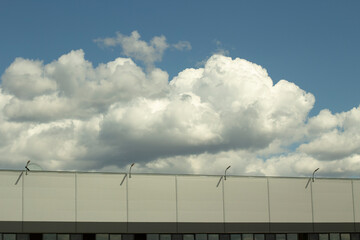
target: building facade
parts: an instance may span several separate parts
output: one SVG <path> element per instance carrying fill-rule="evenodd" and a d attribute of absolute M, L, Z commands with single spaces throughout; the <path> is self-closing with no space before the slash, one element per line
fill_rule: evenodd
<path fill-rule="evenodd" d="M 360 179 L 333 179 L 317 178 L 314 182 L 308 178 L 256 177 L 229 176 L 225 178 L 221 176 L 140 174 L 110 173 L 58 172 L 35 171 L 27 172 L 1 170 L 0 175 L 0 240 L 360 240 Z"/>

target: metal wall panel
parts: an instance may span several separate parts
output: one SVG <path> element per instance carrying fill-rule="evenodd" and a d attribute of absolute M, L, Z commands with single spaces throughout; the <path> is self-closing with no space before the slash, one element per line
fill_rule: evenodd
<path fill-rule="evenodd" d="M 223 206 L 222 187 L 222 183 L 217 188 L 217 183 L 220 177 L 200 176 L 178 176 L 177 178 L 178 220 L 180 222 L 223 222 Z"/>
<path fill-rule="evenodd" d="M 125 174 L 111 174 L 89 173 L 76 173 L 77 193 L 76 197 L 77 205 L 76 203 L 77 215 L 77 221 L 84 222 L 127 222 L 126 189 L 126 183 Z M 120 184 L 124 178 L 124 180 L 121 186 Z"/>
<path fill-rule="evenodd" d="M 220 176 L 158 175 L 132 174 L 131 178 L 125 177 L 125 174 L 56 172 L 29 172 L 27 176 L 19 171 L 0 171 L 0 232 L 99 232 L 103 231 L 129 233 L 154 233 L 185 232 L 189 233 L 210 232 L 218 233 L 247 232 L 277 232 L 352 232 L 360 230 L 360 179 L 317 179 L 306 188 L 307 178 L 285 178 L 239 177 L 229 176 L 225 182 L 223 178 L 219 183 Z"/>
<path fill-rule="evenodd" d="M 270 217 L 270 222 L 281 222 L 286 223 L 297 222 L 301 223 L 312 222 L 311 190 L 310 183 L 307 188 L 305 188 L 308 181 L 308 179 L 288 178 L 269 178 Z"/>
<path fill-rule="evenodd" d="M 68 221 L 75 222 L 75 173 L 64 173 L 42 172 L 30 172 L 26 177 L 25 175 L 24 184 L 24 221 L 58 221 L 66 222 Z"/>
<path fill-rule="evenodd" d="M 176 203 L 175 180 L 175 176 L 156 176 L 156 177 L 149 175 L 136 175 L 132 174 L 132 178 L 128 178 L 128 218 L 129 222 L 176 222 Z"/>
<path fill-rule="evenodd" d="M 354 220 L 353 202 L 352 191 L 352 185 L 350 180 L 332 179 L 316 179 L 314 183 L 312 183 L 313 200 L 314 222 L 326 223 L 337 222 L 353 222 Z"/>
<path fill-rule="evenodd" d="M 353 184 L 354 202 L 354 208 L 355 218 L 355 222 L 360 223 L 360 180 L 353 180 Z M 360 231 L 360 228 L 357 230 Z"/>
<path fill-rule="evenodd" d="M 259 223 L 269 222 L 268 194 L 267 182 L 267 178 L 240 177 L 228 177 L 224 183 L 225 195 L 225 222 L 261 222 Z"/>
<path fill-rule="evenodd" d="M 23 176 L 21 172 L 9 172 L 3 171 L 0 175 L 0 221 L 22 221 L 22 178 Z"/>

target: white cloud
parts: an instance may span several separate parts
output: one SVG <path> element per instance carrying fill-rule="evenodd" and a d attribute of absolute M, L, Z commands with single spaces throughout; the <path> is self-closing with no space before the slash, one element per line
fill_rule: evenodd
<path fill-rule="evenodd" d="M 56 83 L 50 79 L 46 78 L 44 72 L 45 71 L 42 62 L 38 61 L 28 60 L 20 58 L 16 58 L 14 62 L 8 67 L 2 77 L 2 86 L 3 90 L 21 99 L 31 99 L 37 96 L 51 92 L 56 88 Z"/>
<path fill-rule="evenodd" d="M 122 101 L 127 101 L 140 96 L 151 98 L 166 94 L 168 86 L 168 74 L 160 69 L 155 68 L 146 74 L 131 59 L 119 58 L 105 64 L 101 64 L 95 68 L 84 57 L 84 53 L 81 49 L 64 55 L 58 59 L 42 67 L 44 70 L 42 75 L 35 76 L 30 88 L 23 84 L 17 91 L 6 91 L 13 94 L 13 98 L 3 107 L 3 113 L 9 120 L 21 122 L 22 121 L 31 121 L 42 122 L 53 121 L 61 119 L 86 119 L 96 114 L 106 112 L 109 106 L 115 102 Z M 28 64 L 26 71 L 21 68 L 24 62 L 28 63 L 32 63 L 32 60 L 16 59 L 4 73 L 5 81 L 4 91 L 8 90 L 13 84 L 28 78 L 30 72 L 38 72 L 40 63 L 35 64 Z M 53 83 L 52 88 L 45 91 L 36 91 L 33 89 L 40 89 L 43 85 L 42 80 Z M 31 98 L 25 97 L 22 96 L 31 96 Z M 21 70 L 16 72 L 16 68 Z M 16 73 L 9 74 L 11 71 Z"/>
<path fill-rule="evenodd" d="M 314 96 L 288 81 L 282 80 L 275 85 L 264 68 L 243 59 L 214 55 L 207 60 L 203 68 L 186 68 L 168 83 L 168 73 L 155 67 L 145 72 L 129 58 L 119 58 L 95 67 L 86 59 L 81 49 L 65 54 L 47 65 L 37 61 L 19 58 L 14 61 L 3 74 L 0 93 L 0 165 L 4 168 L 22 168 L 27 159 L 31 159 L 46 169 L 107 170 L 125 170 L 130 162 L 137 162 L 136 171 L 204 173 L 221 174 L 225 166 L 232 165 L 230 174 L 265 175 L 308 175 L 318 166 L 326 176 L 352 176 L 359 170 L 360 148 L 360 107 L 342 113 L 332 114 L 328 109 L 309 119 L 308 115 L 315 101 Z M 122 36 L 112 40 L 103 40 L 104 44 L 128 44 L 128 56 L 152 63 L 161 59 L 162 53 L 168 46 L 164 37 L 155 38 L 149 43 L 143 42 L 136 31 L 130 37 Z M 292 145 L 300 146 L 294 151 Z"/>
<path fill-rule="evenodd" d="M 173 47 L 178 50 L 182 51 L 183 50 L 191 50 L 192 48 L 190 42 L 186 41 L 179 41 L 178 43 L 174 44 L 172 44 L 172 48 Z"/>
<path fill-rule="evenodd" d="M 116 37 L 110 38 L 100 38 L 93 40 L 98 43 L 104 46 L 109 47 L 114 47 L 120 45 L 122 49 L 125 56 L 141 61 L 146 65 L 148 69 L 153 69 L 155 62 L 161 61 L 164 53 L 169 47 L 180 51 L 189 50 L 192 48 L 190 42 L 186 41 L 180 41 L 174 44 L 167 43 L 165 36 L 155 36 L 148 42 L 140 39 L 141 37 L 137 31 L 133 31 L 129 37 L 118 32 L 117 31 Z"/>
<path fill-rule="evenodd" d="M 299 151 L 306 153 L 320 160 L 333 160 L 346 158 L 360 154 L 360 132 L 359 128 L 360 120 L 360 107 L 345 112 L 333 115 L 327 110 L 321 111 L 318 116 L 311 118 L 308 125 L 309 131 L 309 137 L 311 137 L 311 141 L 309 143 L 305 143 L 299 146 Z"/>
<path fill-rule="evenodd" d="M 164 52 L 169 46 L 164 36 L 156 36 L 151 39 L 149 43 L 146 42 L 140 39 L 140 35 L 137 31 L 133 31 L 130 36 L 126 36 L 120 33 L 117 33 L 115 38 L 96 39 L 95 42 L 99 42 L 106 46 L 110 46 L 112 47 L 118 45 L 122 47 L 124 55 L 133 59 L 143 61 L 148 67 L 152 68 L 155 62 L 161 61 Z"/>

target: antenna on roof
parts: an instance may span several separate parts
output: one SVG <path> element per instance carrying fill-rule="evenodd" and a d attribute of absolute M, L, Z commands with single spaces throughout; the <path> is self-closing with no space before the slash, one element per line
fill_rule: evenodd
<path fill-rule="evenodd" d="M 29 173 L 27 172 L 31 170 L 28 168 L 28 167 L 30 163 L 30 160 L 28 160 L 25 167 L 26 171 L 26 175 Z"/>
<path fill-rule="evenodd" d="M 131 169 L 135 164 L 136 163 L 132 163 L 129 170 L 129 178 L 131 178 Z"/>
<path fill-rule="evenodd" d="M 232 166 L 230 165 L 226 168 L 224 176 L 224 180 L 226 180 L 226 174 L 227 170 Z"/>
<path fill-rule="evenodd" d="M 316 169 L 315 169 L 312 175 L 312 182 L 314 182 L 315 178 L 315 173 L 320 169 L 318 168 Z"/>
<path fill-rule="evenodd" d="M 305 190 L 307 188 L 310 183 L 310 182 L 314 182 L 315 180 L 315 174 L 319 169 L 320 168 L 316 168 L 313 172 L 312 177 L 309 178 L 307 183 L 305 187 Z"/>

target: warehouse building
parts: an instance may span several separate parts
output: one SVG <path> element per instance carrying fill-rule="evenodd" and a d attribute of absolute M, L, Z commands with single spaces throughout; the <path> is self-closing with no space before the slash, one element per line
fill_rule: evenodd
<path fill-rule="evenodd" d="M 16 171 L 0 170 L 0 240 L 360 240 L 360 179 L 341 179 L 319 178 L 315 179 L 303 178 L 225 176 L 145 174 L 69 172 L 31 171 Z"/>

